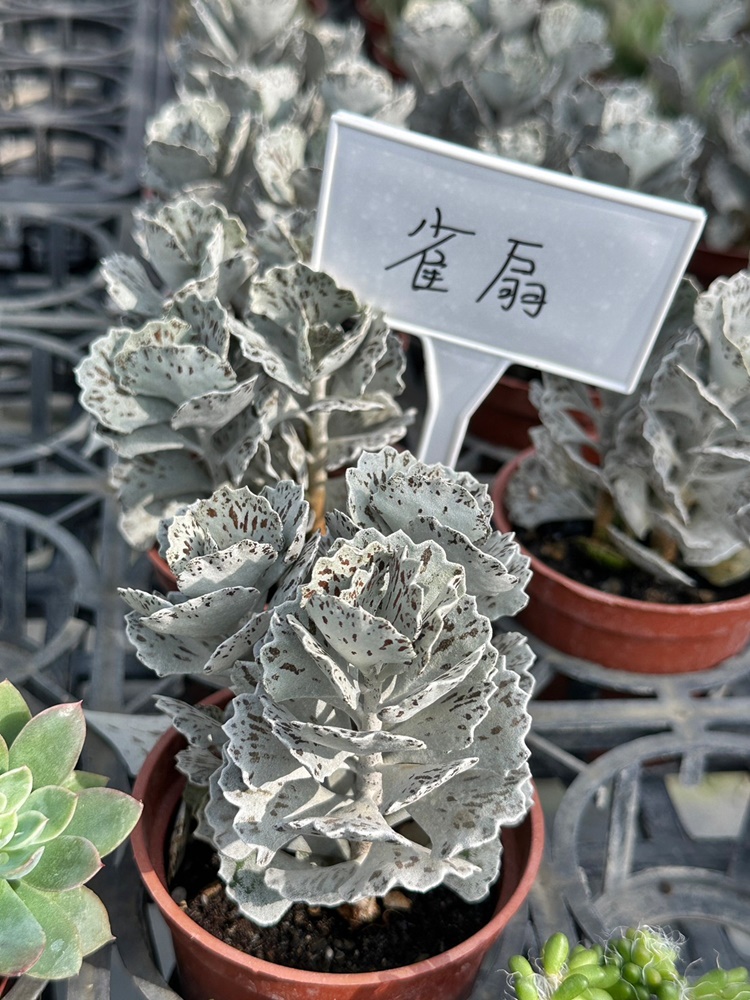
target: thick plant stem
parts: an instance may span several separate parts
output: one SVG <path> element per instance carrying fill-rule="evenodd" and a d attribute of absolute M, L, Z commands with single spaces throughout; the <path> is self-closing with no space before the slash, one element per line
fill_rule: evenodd
<path fill-rule="evenodd" d="M 654 528 L 651 533 L 651 547 L 663 558 L 672 564 L 677 563 L 679 556 L 679 546 L 674 538 L 663 531 Z"/>
<path fill-rule="evenodd" d="M 329 414 L 325 412 L 314 412 L 311 416 L 311 422 L 309 428 L 309 480 L 307 497 L 314 515 L 313 530 L 325 531 L 326 493 L 327 487 L 328 429 Z M 312 402 L 319 402 L 326 398 L 327 377 L 312 381 L 310 394 Z"/>
<path fill-rule="evenodd" d="M 608 528 L 613 522 L 615 515 L 615 509 L 613 499 L 610 493 L 604 489 L 599 493 L 592 532 L 592 537 L 599 542 L 607 543 L 609 541 Z"/>
<path fill-rule="evenodd" d="M 383 772 L 384 760 L 381 751 L 363 756 L 357 770 L 354 793 L 356 798 L 375 804 L 379 811 L 383 801 Z M 361 710 L 356 721 L 362 730 L 376 731 L 382 729 L 382 722 L 377 714 L 378 698 L 372 691 L 362 691 Z M 370 841 L 350 842 L 352 860 L 365 858 L 373 845 Z"/>

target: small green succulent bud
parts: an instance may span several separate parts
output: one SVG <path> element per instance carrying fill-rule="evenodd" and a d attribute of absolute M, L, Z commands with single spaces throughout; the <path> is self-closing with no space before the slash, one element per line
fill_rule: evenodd
<path fill-rule="evenodd" d="M 542 961 L 545 973 L 548 975 L 558 975 L 561 971 L 568 957 L 570 949 L 570 945 L 567 937 L 560 932 L 558 932 L 549 937 L 544 946 L 542 954 Z"/>

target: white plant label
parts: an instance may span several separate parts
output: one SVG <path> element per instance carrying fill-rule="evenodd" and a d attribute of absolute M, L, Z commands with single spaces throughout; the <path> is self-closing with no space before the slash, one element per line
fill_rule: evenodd
<path fill-rule="evenodd" d="M 454 464 L 470 415 L 510 363 L 518 363 L 624 393 L 633 390 L 706 221 L 703 209 L 517 163 L 340 111 L 331 118 L 312 265 L 330 272 L 339 284 L 383 310 L 392 328 L 420 336 L 425 350 L 429 395 L 420 448 L 422 460 Z"/>

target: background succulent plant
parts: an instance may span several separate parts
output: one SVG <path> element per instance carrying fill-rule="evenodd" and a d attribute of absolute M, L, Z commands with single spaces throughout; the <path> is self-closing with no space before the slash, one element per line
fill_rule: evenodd
<path fill-rule="evenodd" d="M 591 72 L 607 65 L 612 57 L 606 38 L 606 17 L 601 13 L 571 0 L 542 4 L 535 0 L 518 3 L 497 2 L 490 4 L 468 0 L 409 0 L 393 30 L 395 58 L 418 87 L 418 103 L 410 122 L 412 128 L 472 146 L 495 148 L 510 141 L 505 134 L 527 125 L 546 107 L 551 99 Z"/>
<path fill-rule="evenodd" d="M 135 591 L 122 592 L 130 607 L 128 633 L 142 662 L 158 672 L 226 673 L 234 695 L 225 715 L 163 699 L 161 705 L 190 744 L 178 765 L 207 795 L 197 833 L 219 852 L 222 880 L 245 914 L 261 924 L 275 923 L 295 900 L 330 906 L 385 894 L 393 886 L 423 891 L 443 882 L 469 900 L 484 897 L 499 868 L 501 826 L 517 823 L 529 809 L 531 789 L 526 745 L 531 654 L 522 635 L 506 631 L 493 637 L 493 625 L 477 603 L 499 615 L 523 607 L 529 566 L 510 537 L 491 531 L 486 487 L 441 467 L 428 467 L 390 450 L 361 457 L 358 468 L 347 473 L 348 514 L 331 512 L 326 535 L 315 534 L 303 547 L 307 510 L 299 487 L 287 482 L 259 497 L 246 490 L 225 490 L 177 515 L 164 530 L 168 555 L 184 593 L 163 598 Z M 398 510 L 402 476 L 415 491 L 414 499 Z M 381 484 L 371 511 L 365 501 L 369 482 Z M 466 556 L 473 580 L 455 557 Z"/>
<path fill-rule="evenodd" d="M 748 97 L 750 93 L 750 58 L 748 54 L 747 33 L 750 27 L 746 5 L 740 0 L 725 0 L 707 5 L 685 5 L 670 1 L 665 4 L 665 14 L 656 51 L 649 58 L 648 71 L 659 91 L 663 107 L 672 113 L 687 113 L 698 120 L 706 134 L 697 197 L 710 213 L 704 236 L 710 245 L 720 248 L 745 244 L 750 238 L 750 130 L 748 126 Z"/>
<path fill-rule="evenodd" d="M 345 107 L 391 122 L 403 122 L 414 104 L 413 87 L 399 84 L 364 58 L 362 29 L 303 17 L 295 4 L 252 0 L 212 5 L 193 0 L 174 58 L 177 96 L 151 121 L 146 144 L 146 179 L 153 197 L 136 211 L 133 237 L 141 257 L 117 254 L 103 260 L 102 272 L 111 302 L 121 315 L 121 325 L 93 344 L 77 372 L 84 405 L 96 419 L 94 442 L 105 442 L 118 456 L 111 475 L 122 505 L 121 530 L 135 548 L 149 548 L 161 518 L 224 483 L 258 489 L 288 478 L 306 486 L 319 521 L 323 513 L 328 472 L 347 465 L 365 448 L 376 448 L 401 438 L 411 418 L 394 399 L 402 391 L 405 360 L 400 342 L 375 311 L 305 264 L 312 250 L 314 215 L 328 126 L 332 112 Z"/>
<path fill-rule="evenodd" d="M 146 144 L 146 182 L 163 197 L 188 189 L 218 199 L 253 229 L 267 220 L 296 211 L 312 212 L 316 206 L 329 120 L 334 111 L 345 108 L 393 123 L 404 123 L 414 104 L 413 87 L 395 83 L 387 72 L 372 65 L 363 53 L 363 31 L 356 23 L 345 26 L 300 16 L 296 4 L 278 4 L 271 13 L 264 4 L 226 3 L 221 10 L 196 2 L 175 63 L 177 99 L 165 106 L 150 124 Z"/>
<path fill-rule="evenodd" d="M 143 239 L 163 287 L 154 288 L 141 265 L 128 258 L 110 264 L 109 277 L 114 296 L 137 317 L 152 308 L 161 317 L 136 328 L 118 327 L 94 342 L 76 371 L 83 405 L 96 419 L 96 433 L 119 457 L 112 474 L 122 506 L 121 530 L 135 548 L 152 546 L 160 519 L 224 483 L 261 488 L 288 478 L 301 483 L 308 491 L 319 519 L 324 509 L 328 472 L 350 463 L 364 447 L 377 447 L 401 439 L 411 418 L 393 398 L 403 390 L 404 355 L 399 341 L 377 312 L 337 286 L 331 277 L 300 263 L 274 267 L 247 280 L 257 262 L 239 222 L 216 205 L 204 206 L 191 197 L 175 201 L 173 213 L 159 212 Z M 206 234 L 194 222 L 209 219 Z"/>
<path fill-rule="evenodd" d="M 525 527 L 568 518 L 593 518 L 602 530 L 601 537 L 630 560 L 657 575 L 695 585 L 694 570 L 718 586 L 744 579 L 750 572 L 750 412 L 747 405 L 750 386 L 750 312 L 750 274 L 746 271 L 716 282 L 694 302 L 694 325 L 688 312 L 696 292 L 686 285 L 675 303 L 637 390 L 627 398 L 604 392 L 596 406 L 584 386 L 547 374 L 533 392 L 543 426 L 532 432 L 537 455 L 514 475 L 507 503 L 512 521 Z M 595 428 L 593 436 L 584 430 L 574 414 L 585 413 Z"/>
<path fill-rule="evenodd" d="M 697 977 L 693 969 L 686 975 L 679 970 L 683 940 L 680 935 L 644 925 L 625 929 L 612 935 L 605 941 L 589 947 L 582 943 L 572 945 L 564 933 L 553 933 L 545 942 L 535 966 L 523 955 L 512 956 L 509 962 L 515 996 L 520 1000 L 545 1000 L 559 990 L 559 995 L 574 1000 L 580 996 L 587 997 L 590 990 L 617 1000 L 639 997 L 660 1000 L 746 1000 L 750 995 L 750 981 L 745 966 L 727 970 L 718 967 Z"/>
<path fill-rule="evenodd" d="M 140 814 L 141 804 L 124 793 L 106 787 L 106 777 L 75 770 L 85 737 L 85 722 L 80 704 L 65 704 L 46 709 L 33 717 L 21 693 L 7 680 L 0 682 L 0 975 L 27 975 L 42 979 L 63 979 L 79 973 L 83 958 L 112 939 L 105 906 L 85 884 L 101 868 L 101 858 L 115 849 L 130 833 Z"/>
<path fill-rule="evenodd" d="M 703 148 L 703 132 L 696 119 L 688 115 L 668 117 L 660 113 L 656 92 L 642 81 L 585 83 L 568 91 L 557 101 L 552 115 L 547 157 L 556 167 L 588 179 L 663 197 L 686 201 L 694 199 L 698 178 L 698 160 Z"/>
<path fill-rule="evenodd" d="M 619 76 L 640 78 L 657 96 L 661 114 L 668 118 L 687 116 L 697 122 L 705 136 L 700 159 L 696 162 L 698 185 L 695 199 L 710 212 L 704 238 L 715 249 L 745 244 L 750 236 L 750 181 L 748 155 L 747 103 L 750 74 L 747 43 L 748 15 L 744 0 L 721 0 L 708 4 L 687 4 L 672 0 L 598 0 L 610 19 L 610 36 L 615 52 L 614 72 Z"/>

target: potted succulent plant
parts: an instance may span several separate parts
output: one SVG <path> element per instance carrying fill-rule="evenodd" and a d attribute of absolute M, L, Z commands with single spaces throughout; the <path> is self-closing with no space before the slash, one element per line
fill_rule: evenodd
<path fill-rule="evenodd" d="M 346 466 L 365 447 L 379 447 L 402 437 L 411 418 L 397 403 L 405 361 L 398 337 L 388 329 L 379 313 L 336 285 L 331 277 L 298 261 L 258 271 L 258 260 L 241 222 L 217 203 L 186 195 L 139 214 L 139 238 L 151 275 L 136 258 L 119 258 L 106 266 L 111 293 L 132 318 L 132 326 L 116 327 L 94 342 L 76 370 L 83 405 L 95 418 L 94 434 L 118 456 L 111 473 L 121 504 L 120 529 L 134 548 L 152 548 L 160 519 L 191 500 L 206 496 L 223 483 L 259 488 L 289 478 L 305 486 L 319 516 L 324 508 L 327 472 Z"/>
<path fill-rule="evenodd" d="M 362 31 L 300 17 L 296 2 L 232 1 L 221 5 L 191 4 L 174 59 L 177 97 L 152 120 L 147 134 L 145 180 L 153 196 L 136 211 L 133 237 L 142 258 L 121 254 L 105 259 L 101 269 L 112 302 L 122 316 L 121 324 L 93 343 L 77 371 L 82 405 L 95 417 L 94 441 L 105 443 L 118 457 L 110 474 L 121 504 L 120 529 L 134 548 L 152 549 L 158 522 L 182 504 L 207 495 L 224 482 L 256 489 L 288 478 L 305 485 L 319 521 L 324 508 L 328 473 L 346 466 L 360 451 L 400 440 L 411 418 L 397 404 L 405 362 L 399 341 L 374 310 L 307 266 L 327 127 L 331 113 L 342 106 L 393 122 L 403 121 L 413 105 L 412 87 L 396 87 L 384 71 L 373 68 L 361 55 Z"/>
<path fill-rule="evenodd" d="M 582 941 L 571 945 L 567 936 L 560 932 L 550 935 L 544 943 L 539 958 L 533 965 L 525 955 L 515 955 L 510 960 L 511 983 L 517 1000 L 545 1000 L 555 994 L 573 1000 L 580 996 L 590 1000 L 633 1000 L 637 997 L 646 1000 L 745 1000 L 750 994 L 750 980 L 745 966 L 727 970 L 718 967 L 699 976 L 683 974 L 679 969 L 683 939 L 658 928 L 641 926 L 627 928 L 610 936 L 606 941 L 587 947 Z"/>
<path fill-rule="evenodd" d="M 601 590 L 536 556 L 525 624 L 542 639 L 562 651 L 611 667 L 640 672 L 678 672 L 710 667 L 745 647 L 750 637 L 750 363 L 747 302 L 750 291 L 750 272 L 741 272 L 730 279 L 720 279 L 698 296 L 687 282 L 674 305 L 636 391 L 628 397 L 602 391 L 596 405 L 583 385 L 546 375 L 534 395 L 543 425 L 532 432 L 536 451 L 502 470 L 493 488 L 497 523 L 544 533 L 543 525 L 554 525 L 555 542 L 546 548 L 585 553 L 588 579 L 606 577 Z M 623 592 L 626 581 L 638 582 L 640 570 L 648 575 L 648 589 L 661 579 L 677 592 Z M 585 414 L 594 428 L 593 435 L 582 428 L 579 414 Z M 569 544 L 561 537 L 568 530 L 577 539 Z"/>
<path fill-rule="evenodd" d="M 526 745 L 531 656 L 521 635 L 493 630 L 492 619 L 514 613 L 524 604 L 529 565 L 511 539 L 491 529 L 488 491 L 471 477 L 387 449 L 363 456 L 346 474 L 347 504 L 327 517 L 327 532 L 306 537 L 310 511 L 299 486 L 289 481 L 259 494 L 226 488 L 176 514 L 162 532 L 181 593 L 165 597 L 127 590 L 128 633 L 141 660 L 162 675 L 179 672 L 228 676 L 229 689 L 218 704 L 202 707 L 161 699 L 176 728 L 152 751 L 134 791 L 144 799 L 144 823 L 133 845 L 145 882 L 170 924 L 188 998 L 250 996 L 353 997 L 375 989 L 382 996 L 466 997 L 484 952 L 528 892 L 540 860 L 541 832 L 538 804 L 530 811 L 532 790 Z M 250 920 L 255 949 L 271 949 L 260 927 L 277 940 L 309 920 L 346 918 L 359 927 L 344 944 L 323 938 L 321 948 L 302 945 L 310 965 L 289 969 L 277 950 L 254 957 L 200 929 L 169 895 L 170 879 L 165 870 L 165 841 L 181 792 L 173 771 L 175 750 L 178 769 L 185 775 L 198 823 L 185 855 L 202 839 L 216 856 L 221 892 Z M 394 955 L 392 938 L 373 969 L 361 964 L 399 909 L 429 907 L 428 891 L 440 886 L 457 894 L 449 910 L 486 899 L 475 933 L 434 944 L 428 961 L 423 948 Z M 427 936 L 438 939 L 434 915 Z"/>
<path fill-rule="evenodd" d="M 131 832 L 141 813 L 141 804 L 125 793 L 105 787 L 107 778 L 75 769 L 85 739 L 85 723 L 81 704 L 60 704 L 44 710 L 33 716 L 20 692 L 8 679 L 0 682 L 0 918 L 0 977 L 28 976 L 40 979 L 63 979 L 78 974 L 83 958 L 112 940 L 107 911 L 94 892 L 85 885 L 102 866 L 101 858 L 113 851 Z"/>

